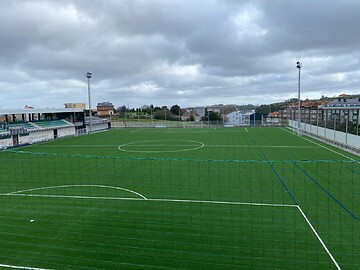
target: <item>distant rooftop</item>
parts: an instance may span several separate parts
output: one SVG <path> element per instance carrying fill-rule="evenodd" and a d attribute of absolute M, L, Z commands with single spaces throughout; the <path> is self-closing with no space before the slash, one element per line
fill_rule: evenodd
<path fill-rule="evenodd" d="M 75 108 L 51 108 L 41 109 L 35 108 L 37 109 L 32 109 L 26 108 L 28 109 L 0 109 L 0 115 L 20 114 L 24 114 L 35 113 L 33 114 L 41 113 L 39 114 L 46 113 L 60 113 L 77 112 L 81 112 L 85 109 Z"/>
<path fill-rule="evenodd" d="M 97 104 L 97 106 L 110 106 L 110 107 L 114 105 L 110 102 L 108 101 L 106 102 L 102 102 Z"/>
<path fill-rule="evenodd" d="M 347 107 L 349 108 L 360 107 L 360 98 L 348 98 L 340 97 L 328 103 L 327 105 L 323 106 L 323 108 L 328 108 L 326 109 L 337 107 Z"/>

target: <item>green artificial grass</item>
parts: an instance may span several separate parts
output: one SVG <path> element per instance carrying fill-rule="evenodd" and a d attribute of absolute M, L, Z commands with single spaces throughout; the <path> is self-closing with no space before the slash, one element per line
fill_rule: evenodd
<path fill-rule="evenodd" d="M 0 152 L 1 173 L 0 178 L 0 268 L 19 266 L 48 269 L 312 269 L 356 269 L 360 267 L 360 229 L 360 170 L 359 157 L 306 137 L 300 137 L 283 128 L 164 129 L 121 129 L 33 145 Z"/>

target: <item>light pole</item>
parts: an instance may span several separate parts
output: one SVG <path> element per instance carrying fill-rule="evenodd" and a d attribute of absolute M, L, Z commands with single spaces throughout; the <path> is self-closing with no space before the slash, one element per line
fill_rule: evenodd
<path fill-rule="evenodd" d="M 89 117 L 90 129 L 89 131 L 91 134 L 92 130 L 92 117 L 91 104 L 91 100 L 90 83 L 90 78 L 92 78 L 92 74 L 91 72 L 87 72 L 86 76 L 88 80 L 88 95 L 89 111 Z"/>
<path fill-rule="evenodd" d="M 319 112 L 319 106 L 317 103 L 317 113 L 316 117 L 317 127 L 317 135 L 318 137 L 318 133 L 319 121 L 319 114 L 318 116 Z"/>
<path fill-rule="evenodd" d="M 346 134 L 345 141 L 345 145 L 347 145 L 348 137 L 348 117 L 349 116 L 345 115 L 346 125 Z"/>
<path fill-rule="evenodd" d="M 150 107 L 150 111 L 151 123 L 153 120 L 153 105 L 151 105 Z"/>
<path fill-rule="evenodd" d="M 270 112 L 269 114 L 270 118 L 270 126 L 272 126 L 272 117 L 271 112 L 272 114 L 271 109 L 271 104 L 269 104 L 269 108 Z"/>
<path fill-rule="evenodd" d="M 253 123 L 255 128 L 256 122 L 256 108 L 254 105 L 254 118 Z"/>
<path fill-rule="evenodd" d="M 295 64 L 297 64 L 296 66 L 298 70 L 298 135 L 300 135 L 300 125 L 301 121 L 300 108 L 301 107 L 300 104 L 300 79 L 301 73 L 302 63 L 298 62 Z"/>

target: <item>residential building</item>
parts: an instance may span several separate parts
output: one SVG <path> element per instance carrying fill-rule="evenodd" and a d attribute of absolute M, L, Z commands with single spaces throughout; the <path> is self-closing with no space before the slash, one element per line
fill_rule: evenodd
<path fill-rule="evenodd" d="M 109 116 L 113 114 L 114 114 L 114 105 L 108 101 L 106 102 L 102 102 L 97 104 L 97 115 L 100 116 Z"/>
<path fill-rule="evenodd" d="M 323 113 L 323 120 L 326 121 L 335 120 L 338 122 L 346 122 L 346 119 L 355 124 L 359 125 L 360 105 L 360 98 L 354 98 L 340 97 L 332 101 L 325 105 L 321 106 Z"/>
<path fill-rule="evenodd" d="M 187 109 L 183 109 L 182 111 L 181 120 L 184 121 L 188 121 L 192 119 L 190 118 L 195 119 L 193 120 L 197 122 L 200 121 L 200 117 L 196 112 L 194 109 L 189 108 Z"/>
<path fill-rule="evenodd" d="M 222 114 L 224 105 L 222 104 L 217 104 L 219 105 L 214 105 L 206 107 L 208 112 L 212 111 L 213 112 L 220 114 Z"/>
<path fill-rule="evenodd" d="M 249 111 L 235 111 L 230 113 L 226 115 L 226 120 L 225 124 L 227 125 L 242 126 L 249 126 L 260 125 L 262 117 L 262 115 L 257 113 L 253 110 Z"/>
<path fill-rule="evenodd" d="M 300 104 L 300 114 L 301 122 L 311 124 L 315 124 L 322 119 L 322 110 L 320 109 L 320 105 L 326 103 L 326 101 L 311 101 L 305 100 L 307 101 L 301 101 Z M 298 119 L 298 102 L 291 102 L 287 108 L 288 114 L 287 112 L 288 118 L 288 120 L 292 120 L 297 121 Z"/>
<path fill-rule="evenodd" d="M 204 107 L 196 107 L 192 108 L 193 111 L 196 115 L 200 119 L 206 115 L 206 108 Z"/>
<path fill-rule="evenodd" d="M 265 122 L 267 126 L 276 126 L 281 125 L 282 121 L 281 120 L 281 113 L 279 112 L 271 112 L 271 114 L 270 112 L 266 118 Z"/>
<path fill-rule="evenodd" d="M 227 125 L 242 126 L 244 125 L 243 120 L 243 114 L 239 111 L 235 111 L 226 115 L 226 123 Z"/>

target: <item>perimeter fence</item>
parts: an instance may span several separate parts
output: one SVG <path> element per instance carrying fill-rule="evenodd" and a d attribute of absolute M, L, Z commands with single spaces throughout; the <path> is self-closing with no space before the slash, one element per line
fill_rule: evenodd
<path fill-rule="evenodd" d="M 360 161 L 295 160 L 273 161 L 247 160 L 217 160 L 150 158 L 140 158 L 33 153 L 22 151 L 0 151 L 1 172 L 0 177 L 0 266 L 46 269 L 112 269 L 126 268 L 237 269 L 241 268 L 268 269 L 360 269 L 360 264 L 360 219 Z"/>

